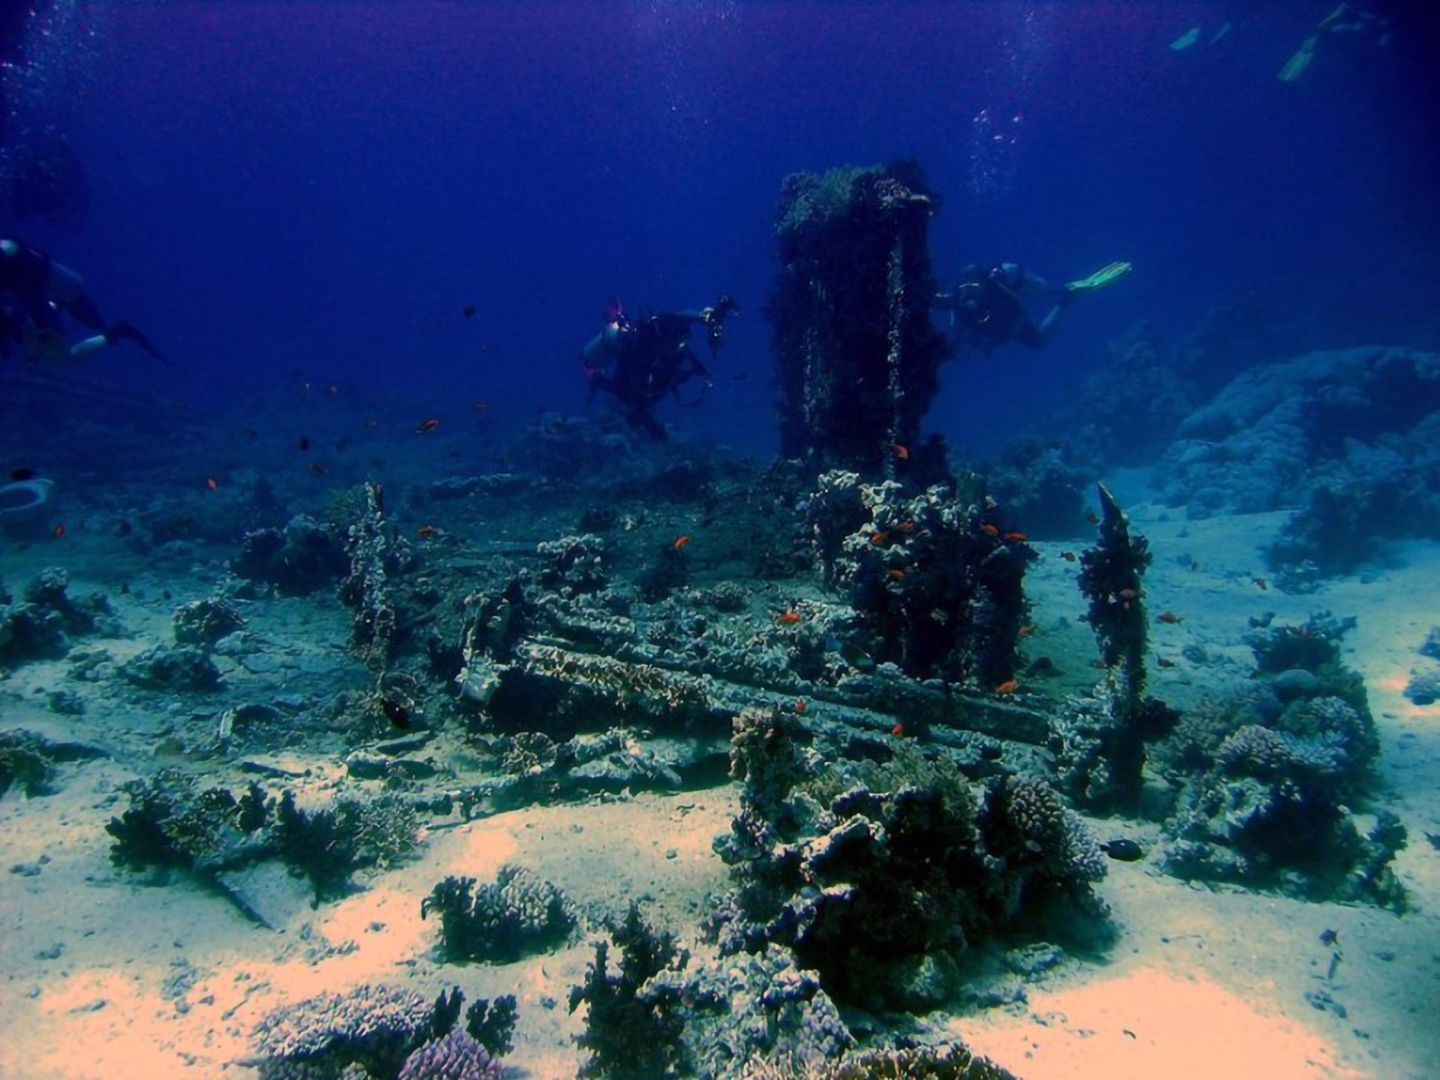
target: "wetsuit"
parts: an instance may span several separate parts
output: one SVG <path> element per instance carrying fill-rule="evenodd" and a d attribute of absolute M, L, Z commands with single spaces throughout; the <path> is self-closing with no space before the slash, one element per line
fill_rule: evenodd
<path fill-rule="evenodd" d="M 1021 268 L 1012 264 L 1003 264 L 957 285 L 954 296 L 955 337 L 962 342 L 988 349 L 1010 341 L 1015 341 L 1032 348 L 1040 348 L 1044 342 L 1044 336 L 1027 311 L 1019 293 L 1030 287 L 1030 276 Z"/>
<path fill-rule="evenodd" d="M 626 419 L 631 426 L 641 429 L 659 442 L 667 438 L 664 429 L 651 413 L 655 405 L 693 378 L 707 376 L 707 370 L 688 345 L 693 325 L 704 320 L 702 312 L 682 311 L 651 316 L 634 323 L 614 323 L 585 346 L 584 361 L 592 392 L 602 390 L 614 396 L 627 408 Z"/>

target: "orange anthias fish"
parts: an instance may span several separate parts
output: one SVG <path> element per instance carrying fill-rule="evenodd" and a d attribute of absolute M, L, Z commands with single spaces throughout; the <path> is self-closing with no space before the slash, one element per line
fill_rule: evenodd
<path fill-rule="evenodd" d="M 1013 693 L 1019 688 L 1018 680 L 1012 678 L 996 686 L 994 692 L 1001 695 Z"/>
<path fill-rule="evenodd" d="M 781 613 L 777 617 L 777 621 L 783 625 L 792 625 L 801 621 L 802 616 L 797 611 L 789 611 Z"/>
<path fill-rule="evenodd" d="M 689 542 L 691 538 L 689 534 L 681 534 L 672 544 L 673 549 L 678 551 L 683 549 Z"/>
<path fill-rule="evenodd" d="M 55 539 L 63 538 L 66 534 L 66 526 L 62 523 L 55 526 L 53 530 L 53 535 Z"/>
<path fill-rule="evenodd" d="M 892 568 L 887 572 L 890 579 L 898 582 L 904 580 L 905 576 L 905 572 L 903 568 Z"/>
<path fill-rule="evenodd" d="M 439 419 L 431 417 L 422 421 L 415 429 L 417 434 L 424 434 L 432 432 L 439 427 L 440 423 Z"/>
<path fill-rule="evenodd" d="M 1029 539 L 1024 532 L 1013 531 L 1005 534 L 1003 539 L 1009 542 L 1025 542 Z"/>
<path fill-rule="evenodd" d="M 887 531 L 882 531 L 871 534 L 870 538 L 870 542 L 875 545 L 882 545 L 887 541 L 889 534 Z"/>
<path fill-rule="evenodd" d="M 898 722 L 892 727 L 891 732 L 892 736 L 900 737 L 904 735 L 905 731 L 903 722 Z"/>
<path fill-rule="evenodd" d="M 1085 517 L 1086 522 L 1091 525 L 1096 525 L 1100 524 L 1100 519 L 1097 513 L 1092 509 L 1087 511 Z"/>
<path fill-rule="evenodd" d="M 895 529 L 902 532 L 909 532 L 913 530 L 916 524 L 911 520 L 906 520 L 898 523 L 894 526 Z"/>
<path fill-rule="evenodd" d="M 1018 636 L 1023 637 L 1028 637 L 1033 635 L 1035 631 L 1035 627 L 1034 624 L 1024 624 L 1019 627 L 1018 632 Z"/>
<path fill-rule="evenodd" d="M 895 456 L 900 460 L 908 460 L 910 455 L 907 447 L 897 442 L 892 444 L 891 449 Z"/>
<path fill-rule="evenodd" d="M 808 710 L 808 703 L 803 699 L 798 699 L 794 705 L 794 711 L 798 714 L 805 714 Z"/>
<path fill-rule="evenodd" d="M 435 526 L 429 524 L 425 524 L 416 529 L 416 536 L 423 538 L 428 538 L 436 536 L 439 531 Z"/>
<path fill-rule="evenodd" d="M 999 536 L 999 530 L 994 524 L 985 523 L 980 526 L 980 530 L 986 535 L 993 538 Z"/>
<path fill-rule="evenodd" d="M 1183 622 L 1183 617 L 1172 612 L 1166 611 L 1157 615 L 1157 621 L 1169 624 L 1178 624 Z"/>
<path fill-rule="evenodd" d="M 477 399 L 471 402 L 471 409 L 480 413 L 485 413 L 489 411 L 489 405 L 488 401 L 481 399 Z"/>
<path fill-rule="evenodd" d="M 213 477 L 208 477 L 205 482 L 206 489 L 213 491 L 218 489 L 218 481 Z"/>

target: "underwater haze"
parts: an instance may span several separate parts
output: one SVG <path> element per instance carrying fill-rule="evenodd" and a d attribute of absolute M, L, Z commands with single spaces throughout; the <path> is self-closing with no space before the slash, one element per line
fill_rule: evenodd
<path fill-rule="evenodd" d="M 936 272 L 945 284 L 966 263 L 1012 261 L 1067 281 L 1118 257 L 1138 266 L 1124 293 L 1078 313 L 1054 355 L 966 357 L 949 370 L 935 426 L 978 455 L 1051 408 L 1104 356 L 1103 340 L 1142 316 L 1171 334 L 1216 305 L 1249 302 L 1308 342 L 1400 341 L 1427 328 L 1435 292 L 1434 118 L 1421 41 L 1343 43 L 1292 86 L 1273 77 L 1324 5 L 1120 3 L 376 3 L 65 4 L 19 124 L 58 126 L 83 162 L 92 192 L 83 228 L 26 223 L 26 236 L 84 272 L 108 303 L 171 341 L 182 371 L 159 373 L 127 356 L 106 376 L 219 406 L 299 370 L 372 393 L 485 395 L 507 426 L 539 409 L 579 409 L 585 400 L 576 357 L 614 295 L 636 310 L 699 305 L 729 291 L 744 307 L 716 373 L 750 375 L 683 420 L 746 452 L 773 447 L 766 383 L 772 368 L 762 308 L 774 274 L 772 232 L 780 181 L 791 172 L 916 157 L 943 203 L 931 230 Z M 1192 25 L 1213 29 L 1234 27 L 1217 43 L 1175 52 L 1166 45 Z"/>
<path fill-rule="evenodd" d="M 1430 1078 L 1440 1057 L 1440 589 L 1440 165 L 1436 14 L 1418 0 L 38 0 L 0 10 L 0 873 L 0 1079 L 257 1076 L 263 1080 L 563 1078 L 1117 1077 Z"/>

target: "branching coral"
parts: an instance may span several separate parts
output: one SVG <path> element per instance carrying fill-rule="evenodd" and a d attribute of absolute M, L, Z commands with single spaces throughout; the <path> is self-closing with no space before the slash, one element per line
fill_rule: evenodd
<path fill-rule="evenodd" d="M 18 784 L 28 797 L 44 794 L 48 789 L 55 775 L 50 755 L 46 753 L 47 739 L 25 729 L 0 732 L 0 796 L 4 795 L 12 785 Z"/>
<path fill-rule="evenodd" d="M 464 1032 L 452 1031 L 447 1035 L 422 1045 L 410 1054 L 399 1074 L 398 1080 L 500 1080 L 503 1074 L 502 1067 L 481 1044 Z"/>
<path fill-rule="evenodd" d="M 988 857 L 998 861 L 1011 890 L 1005 901 L 1006 918 L 1014 918 L 1026 904 L 1059 891 L 1081 901 L 1090 899 L 1089 884 L 1104 878 L 1107 863 L 1088 827 L 1064 803 L 1059 794 L 1044 781 L 1036 778 L 1000 778 L 990 783 L 979 819 L 980 834 Z"/>
<path fill-rule="evenodd" d="M 269 801 L 253 782 L 239 798 L 223 787 L 201 788 L 197 781 L 175 770 L 165 770 L 148 779 L 126 785 L 132 803 L 122 816 L 111 820 L 106 829 L 114 839 L 110 858 L 115 865 L 138 871 L 150 868 L 193 870 L 206 877 L 275 856 L 310 879 L 320 900 L 342 891 L 354 871 L 362 867 L 391 865 L 414 848 L 418 824 L 413 810 L 394 798 L 338 801 L 334 808 L 307 812 L 297 808 L 290 790 Z"/>
<path fill-rule="evenodd" d="M 608 963 L 608 943 L 602 940 L 595 944 L 595 958 L 588 968 L 585 982 L 570 989 L 569 1008 L 572 1013 L 583 1003 L 587 1005 L 586 1031 L 576 1041 L 592 1055 L 579 1072 L 580 1077 L 598 1077 L 610 1080 L 655 1080 L 675 1074 L 683 1059 L 682 1034 L 684 1022 L 680 1001 L 664 996 L 649 1000 L 644 993 L 647 983 L 666 972 L 683 969 L 688 961 L 688 950 L 677 949 L 673 936 L 667 932 L 657 933 L 643 922 L 637 908 L 632 905 L 623 923 L 611 927 L 611 936 L 621 951 L 620 973 L 611 975 Z"/>
<path fill-rule="evenodd" d="M 262 1080 L 293 1077 L 296 1064 L 310 1067 L 318 1079 L 340 1080 L 344 1070 L 357 1066 L 378 1077 L 397 1076 L 410 1054 L 441 1033 L 435 1030 L 437 1006 L 412 990 L 364 984 L 343 994 L 327 993 L 273 1010 L 255 1027 L 252 1038 L 258 1055 Z"/>
<path fill-rule="evenodd" d="M 848 1053 L 837 1061 L 799 1060 L 751 1060 L 741 1074 L 742 1080 L 1016 1080 L 1011 1074 L 985 1058 L 977 1056 L 961 1043 L 859 1050 Z"/>
<path fill-rule="evenodd" d="M 440 918 L 442 952 L 448 959 L 512 962 L 528 952 L 544 948 L 566 937 L 576 920 L 565 897 L 553 884 L 541 880 L 524 867 L 508 864 L 500 868 L 495 882 L 473 891 L 474 879 L 449 877 L 437 884 L 421 906 L 422 919 L 435 912 Z"/>

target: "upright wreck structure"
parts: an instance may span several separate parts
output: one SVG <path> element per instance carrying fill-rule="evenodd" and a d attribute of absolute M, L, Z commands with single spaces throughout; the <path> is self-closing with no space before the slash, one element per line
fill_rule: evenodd
<path fill-rule="evenodd" d="M 930 307 L 936 292 L 928 248 L 928 225 L 937 204 L 917 163 L 904 160 L 885 167 L 837 168 L 820 175 L 799 172 L 786 178 L 777 215 L 777 255 L 781 267 L 768 305 L 779 369 L 780 401 L 778 411 L 782 455 L 803 460 L 818 470 L 841 467 L 869 476 L 890 475 L 920 434 L 920 423 L 938 389 L 937 370 L 949 350 L 944 336 L 931 324 Z"/>

